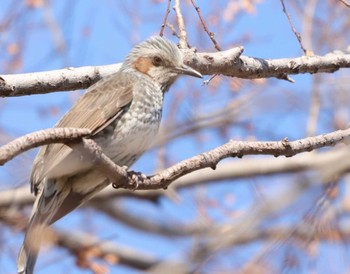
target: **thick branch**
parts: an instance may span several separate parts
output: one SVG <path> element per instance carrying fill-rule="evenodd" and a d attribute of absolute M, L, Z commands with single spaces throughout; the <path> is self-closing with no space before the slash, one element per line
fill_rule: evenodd
<path fill-rule="evenodd" d="M 52 128 L 50 129 L 42 130 L 34 132 L 18 138 L 1 147 L 0 148 L 0 165 L 4 165 L 4 164 L 12 159 L 16 156 L 26 151 L 35 147 L 52 143 L 64 143 L 73 141 L 81 138 L 90 134 L 90 130 L 86 129 L 70 128 Z"/>
<path fill-rule="evenodd" d="M 237 47 L 225 51 L 212 53 L 200 53 L 196 52 L 192 49 L 183 50 L 185 62 L 189 65 L 205 75 L 219 74 L 246 79 L 250 79 L 274 77 L 281 79 L 288 79 L 287 74 L 316 73 L 331 73 L 341 68 L 350 68 L 350 54 L 346 54 L 339 52 L 330 53 L 324 56 L 306 56 L 294 58 L 274 59 L 265 59 L 241 56 L 244 47 Z M 71 90 L 86 88 L 101 78 L 115 72 L 120 68 L 120 64 L 95 67 L 69 68 L 58 70 L 43 72 L 0 76 L 0 97 L 5 97 L 29 95 L 34 94 L 42 94 L 51 92 Z"/>
<path fill-rule="evenodd" d="M 85 89 L 87 88 L 102 78 L 118 71 L 121 65 L 122 64 L 112 64 L 114 65 L 109 65 L 94 67 L 90 66 L 75 68 L 68 68 L 57 70 L 41 72 L 29 73 L 10 75 L 0 75 L 0 97 L 8 97 L 38 94 L 43 94 L 53 92 L 72 90 Z"/>
<path fill-rule="evenodd" d="M 238 47 L 229 50 L 215 53 L 194 53 L 190 50 L 184 51 L 185 62 L 205 75 L 220 74 L 247 79 L 266 78 L 273 77 L 285 79 L 285 75 L 292 74 L 297 74 L 308 73 L 312 74 L 317 73 L 331 73 L 340 69 L 341 68 L 350 68 L 350 54 L 346 54 L 339 52 L 330 53 L 324 56 L 305 56 L 294 58 L 270 59 L 264 59 L 245 56 L 241 56 L 237 59 L 237 52 L 243 52 L 243 48 Z"/>

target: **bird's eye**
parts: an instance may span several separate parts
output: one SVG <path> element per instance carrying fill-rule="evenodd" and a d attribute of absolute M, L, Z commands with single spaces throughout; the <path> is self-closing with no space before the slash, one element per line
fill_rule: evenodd
<path fill-rule="evenodd" d="M 156 56 L 154 57 L 152 62 L 154 66 L 160 66 L 162 62 L 162 59 L 160 57 Z"/>

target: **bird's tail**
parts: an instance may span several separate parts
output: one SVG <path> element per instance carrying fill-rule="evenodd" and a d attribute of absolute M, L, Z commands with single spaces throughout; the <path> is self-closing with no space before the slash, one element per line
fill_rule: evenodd
<path fill-rule="evenodd" d="M 99 171 L 92 171 L 81 175 L 68 178 L 52 179 L 44 180 L 42 189 L 38 192 L 36 200 L 34 204 L 32 213 L 26 233 L 23 244 L 20 251 L 17 262 L 17 269 L 19 274 L 32 274 L 42 240 L 49 233 L 48 226 L 64 216 L 79 206 L 105 187 L 110 183 Z"/>
<path fill-rule="evenodd" d="M 32 222 L 33 218 L 28 226 L 28 227 L 24 242 L 20 250 L 17 262 L 17 268 L 18 274 L 31 274 L 33 273 L 38 254 L 40 248 L 42 232 L 45 230 L 43 226 L 38 225 Z"/>
<path fill-rule="evenodd" d="M 69 196 L 69 192 L 65 191 L 64 182 L 60 182 L 60 180 L 47 180 L 41 185 L 45 186 L 38 192 L 33 208 L 25 236 L 23 244 L 20 250 L 17 262 L 17 271 L 21 274 L 32 274 L 33 272 L 36 261 L 42 240 L 45 238 L 48 231 L 48 225 L 59 219 L 57 215 L 61 207 L 64 200 Z"/>

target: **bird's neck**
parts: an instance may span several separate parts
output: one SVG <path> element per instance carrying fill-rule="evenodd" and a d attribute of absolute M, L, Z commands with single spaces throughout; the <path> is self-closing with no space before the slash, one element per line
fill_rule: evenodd
<path fill-rule="evenodd" d="M 138 75 L 147 81 L 151 81 L 153 85 L 158 87 L 162 92 L 163 93 L 167 92 L 172 84 L 174 83 L 177 78 L 176 76 L 172 77 L 164 77 L 164 75 L 161 75 L 157 76 L 157 74 L 152 76 L 151 74 L 142 72 L 142 71 L 136 69 L 133 67 L 128 66 L 121 68 L 125 71 L 134 73 L 134 74 Z"/>

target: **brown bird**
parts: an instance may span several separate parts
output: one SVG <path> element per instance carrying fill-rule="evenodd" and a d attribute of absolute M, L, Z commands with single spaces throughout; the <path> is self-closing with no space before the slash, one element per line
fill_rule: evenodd
<path fill-rule="evenodd" d="M 118 72 L 102 79 L 92 86 L 86 92 L 54 127 L 88 128 L 93 133 L 90 137 L 101 147 L 104 153 L 118 165 L 123 166 L 130 166 L 147 150 L 154 140 L 160 124 L 162 113 L 163 97 L 169 88 L 180 75 L 188 75 L 201 78 L 201 74 L 183 63 L 183 56 L 175 44 L 163 38 L 155 36 L 135 46 L 127 56 Z M 28 226 L 23 245 L 20 251 L 17 264 L 18 273 L 32 274 L 40 247 L 40 239 L 46 226 L 50 225 L 79 206 L 105 187 L 111 183 L 102 172 L 96 169 L 91 161 L 84 159 L 78 144 L 75 149 L 62 144 L 53 144 L 42 147 L 35 159 L 31 176 L 31 190 L 36 195 L 36 199 Z"/>

